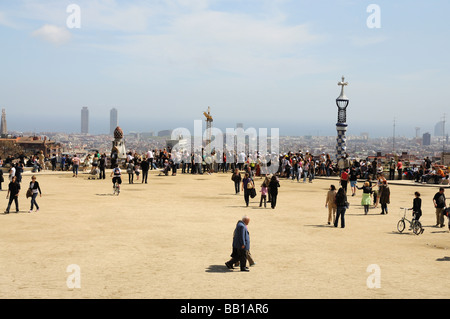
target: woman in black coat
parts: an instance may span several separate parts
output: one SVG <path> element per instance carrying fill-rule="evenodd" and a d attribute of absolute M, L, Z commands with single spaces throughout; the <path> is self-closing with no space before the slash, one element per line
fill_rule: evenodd
<path fill-rule="evenodd" d="M 273 210 L 276 206 L 277 197 L 278 193 L 278 189 L 280 186 L 279 182 L 276 176 L 274 174 L 271 179 L 268 186 L 270 195 L 271 195 L 271 207 Z"/>
<path fill-rule="evenodd" d="M 233 174 L 231 179 L 234 181 L 235 189 L 235 193 L 236 195 L 240 193 L 240 184 L 242 180 L 241 174 L 240 173 L 238 169 L 235 169 L 234 173 Z"/>

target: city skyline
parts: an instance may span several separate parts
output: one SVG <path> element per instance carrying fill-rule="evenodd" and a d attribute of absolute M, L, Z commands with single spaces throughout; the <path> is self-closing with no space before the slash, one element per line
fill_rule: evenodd
<path fill-rule="evenodd" d="M 78 132 L 83 134 L 100 135 L 108 134 L 112 135 L 115 128 L 119 126 L 118 119 L 118 108 L 111 108 L 108 113 L 109 117 L 96 117 L 92 120 L 89 107 L 81 107 L 81 121 L 75 121 L 72 119 L 68 122 L 60 121 L 63 129 L 57 130 L 53 130 L 46 128 L 42 130 L 30 129 L 20 130 L 13 128 L 7 131 L 14 132 L 31 132 L 35 133 L 44 132 L 75 134 Z M 427 133 L 434 137 L 443 137 L 443 127 L 445 127 L 445 136 L 449 135 L 447 128 L 447 123 L 439 119 L 437 122 L 426 127 L 409 127 L 410 131 L 408 135 L 397 132 L 396 137 L 417 138 L 422 138 L 423 134 Z M 124 132 L 129 133 L 146 133 L 153 132 L 156 136 L 159 131 L 166 131 L 181 127 L 189 128 L 193 126 L 193 121 L 189 121 L 177 122 L 185 125 L 174 126 L 171 122 L 152 127 L 136 126 L 135 124 L 125 121 Z M 334 136 L 336 131 L 334 127 L 323 128 L 315 127 L 310 129 L 303 134 L 280 134 L 283 136 Z M 241 127 L 245 129 L 250 128 L 271 128 L 268 126 L 262 126 L 258 127 L 250 125 L 244 127 L 243 123 L 225 123 L 219 120 L 214 126 L 224 131 L 228 128 L 232 128 Z M 371 134 L 355 123 L 356 129 L 350 130 L 352 136 L 361 136 L 365 135 L 376 138 L 385 137 L 392 137 L 394 133 L 384 135 L 380 134 Z M 280 132 L 292 132 L 296 129 L 286 127 Z M 68 130 L 67 127 L 80 127 L 81 124 L 81 129 Z M 108 120 L 108 129 L 106 129 L 106 120 Z M 194 120 L 202 120 L 200 116 Z M 89 126 L 92 121 L 93 129 Z M 5 127 L 6 125 L 6 114 L 5 117 Z M 97 125 L 102 122 L 104 125 Z M 423 132 L 418 136 L 418 132 Z"/>
<path fill-rule="evenodd" d="M 336 106 L 336 82 L 343 74 L 352 85 L 348 92 L 351 103 L 348 109 L 348 134 L 355 135 L 366 132 L 371 136 L 393 136 L 393 120 L 396 119 L 395 136 L 415 136 L 414 126 L 433 133 L 434 126 L 446 111 L 450 93 L 446 87 L 450 76 L 447 52 L 450 48 L 448 37 L 449 23 L 445 14 L 450 7 L 447 1 L 436 1 L 431 4 L 418 1 L 399 2 L 377 1 L 379 25 L 373 21 L 369 4 L 352 1 L 259 1 L 215 0 L 131 1 L 127 2 L 111 0 L 79 1 L 80 27 L 69 24 L 71 1 L 45 1 L 30 0 L 0 3 L 0 31 L 4 47 L 0 55 L 5 63 L 1 82 L 0 107 L 8 110 L 8 128 L 17 131 L 79 131 L 79 108 L 85 104 L 90 110 L 89 132 L 96 134 L 109 132 L 108 113 L 112 106 L 122 110 L 120 123 L 125 131 L 156 131 L 179 127 L 191 127 L 194 120 L 202 119 L 202 111 L 210 105 L 215 118 L 214 126 L 223 129 L 240 121 L 251 127 L 280 128 L 280 135 L 334 135 Z"/>

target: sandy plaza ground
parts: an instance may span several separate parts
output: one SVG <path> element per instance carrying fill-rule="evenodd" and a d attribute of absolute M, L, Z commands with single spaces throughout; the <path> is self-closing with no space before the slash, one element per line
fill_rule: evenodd
<path fill-rule="evenodd" d="M 24 195 L 32 174 L 24 173 L 20 198 L 20 213 L 14 214 L 14 203 L 9 215 L 0 214 L 0 262 L 0 298 L 117 298 L 218 299 L 263 298 L 267 299 L 340 298 L 442 298 L 450 294 L 450 288 L 447 276 L 450 263 L 450 234 L 447 228 L 436 228 L 432 198 L 438 189 L 430 186 L 410 186 L 411 181 L 404 181 L 404 185 L 391 184 L 391 202 L 388 215 L 380 215 L 381 208 L 371 209 L 367 216 L 360 205 L 362 191 L 358 189 L 356 197 L 349 197 L 350 206 L 345 216 L 347 226 L 343 229 L 327 225 L 326 193 L 330 184 L 338 185 L 337 180 L 317 179 L 310 183 L 282 180 L 276 209 L 259 208 L 259 193 L 246 209 L 242 193 L 235 196 L 231 174 L 160 176 L 151 170 L 148 185 L 138 181 L 130 185 L 124 173 L 121 196 L 114 196 L 109 171 L 106 180 L 89 180 L 82 173 L 75 179 L 70 172 L 43 172 L 36 174 L 44 195 L 37 198 L 41 211 L 28 213 L 30 202 Z M 233 231 L 236 223 L 244 214 L 250 217 L 251 252 L 257 264 L 248 273 L 227 269 L 224 264 L 230 257 Z M 424 233 L 417 236 L 407 229 L 400 235 L 395 226 L 402 215 L 401 206 L 411 207 L 415 190 L 421 191 Z M 378 265 L 381 287 L 368 287 L 369 265 Z M 69 265 L 78 265 L 80 288 L 69 288 L 67 281 L 72 272 L 67 270 Z M 3 183 L 0 202 L 5 209 L 7 183 Z M 263 182 L 256 178 L 257 187 Z M 445 192 L 450 198 L 450 188 Z"/>

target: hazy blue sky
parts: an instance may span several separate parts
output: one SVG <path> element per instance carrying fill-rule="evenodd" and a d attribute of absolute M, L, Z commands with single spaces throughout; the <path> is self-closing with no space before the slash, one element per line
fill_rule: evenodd
<path fill-rule="evenodd" d="M 344 74 L 349 84 L 345 92 L 350 100 L 347 116 L 348 134 L 392 135 L 393 119 L 396 118 L 398 135 L 414 136 L 416 126 L 421 127 L 421 133 L 430 132 L 446 111 L 449 122 L 450 80 L 450 4 L 449 0 L 421 1 L 384 1 L 338 0 L 334 1 L 262 0 L 157 0 L 135 1 L 101 0 L 42 1 L 34 0 L 12 1 L 0 0 L 0 107 L 6 109 L 9 130 L 80 132 L 80 113 L 82 106 L 90 107 L 91 133 L 103 133 L 109 131 L 109 110 L 115 106 L 119 111 L 119 123 L 125 132 L 158 130 L 179 127 L 193 128 L 194 119 L 203 119 L 202 112 L 211 106 L 216 126 L 224 130 L 238 122 L 254 127 L 279 127 L 281 135 L 334 135 L 337 112 L 335 101 L 339 94 L 337 83 Z M 80 28 L 69 28 L 67 6 L 76 3 L 80 9 Z M 371 14 L 366 9 L 372 3 L 380 7 L 380 28 L 368 28 L 367 20 Z"/>

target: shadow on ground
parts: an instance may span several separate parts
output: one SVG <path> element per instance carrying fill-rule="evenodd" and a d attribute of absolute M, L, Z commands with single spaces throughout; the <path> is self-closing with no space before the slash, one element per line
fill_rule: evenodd
<path fill-rule="evenodd" d="M 229 269 L 224 265 L 211 265 L 207 268 L 206 268 L 205 272 L 212 273 L 227 273 L 232 271 Z"/>
<path fill-rule="evenodd" d="M 450 261 L 450 257 L 446 256 L 446 257 L 436 259 L 436 261 Z"/>

